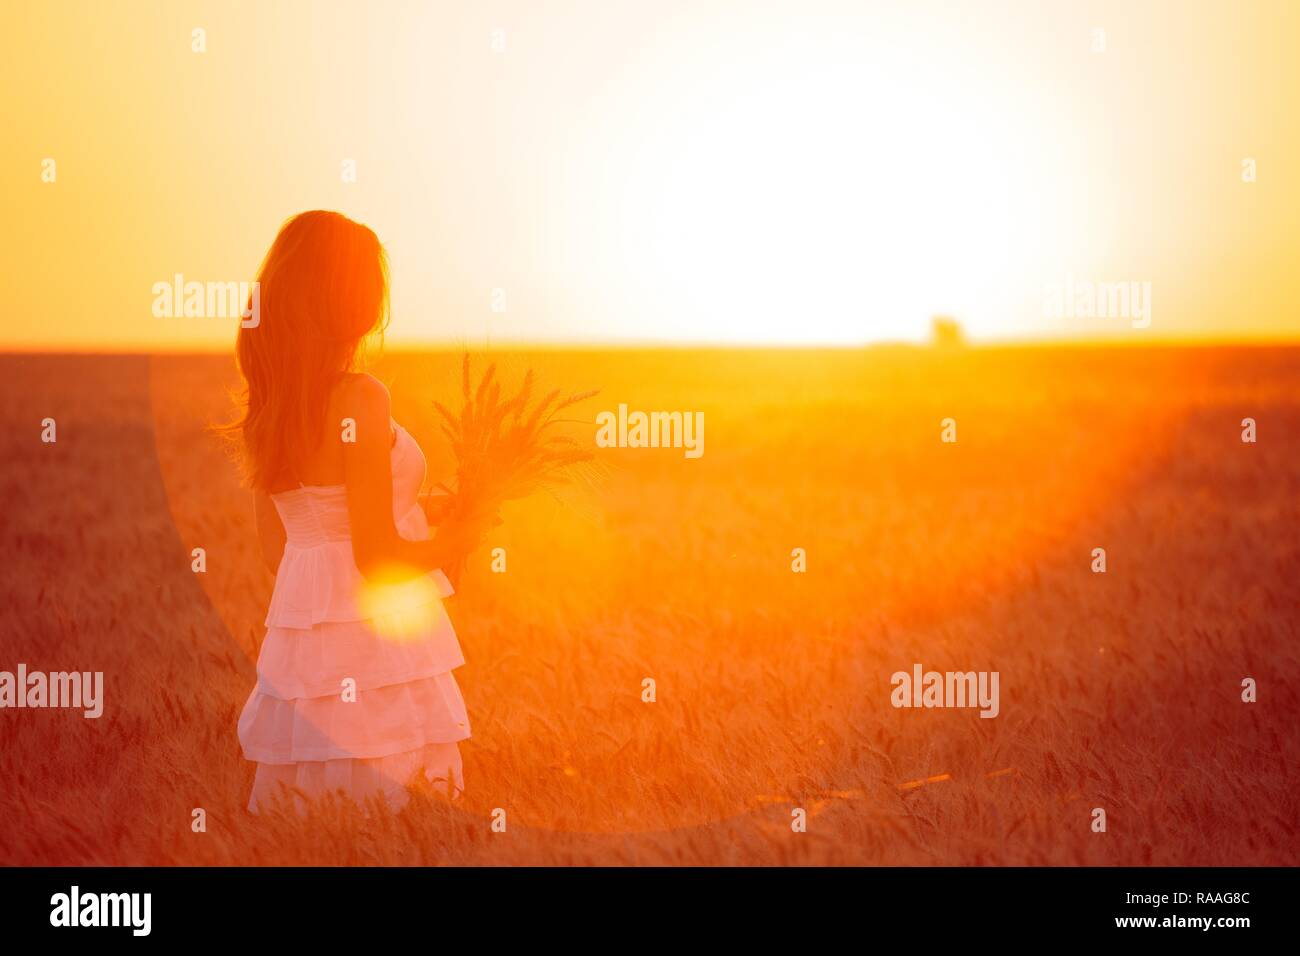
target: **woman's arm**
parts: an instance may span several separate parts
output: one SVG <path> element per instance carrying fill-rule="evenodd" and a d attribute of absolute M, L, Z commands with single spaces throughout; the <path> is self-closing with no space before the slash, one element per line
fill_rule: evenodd
<path fill-rule="evenodd" d="M 383 384 L 368 376 L 357 376 L 346 385 L 339 404 L 343 417 L 355 420 L 355 442 L 344 443 L 344 469 L 354 558 L 360 571 L 367 577 L 413 575 L 454 565 L 476 545 L 484 530 L 481 522 L 442 523 L 431 540 L 407 541 L 397 533 L 393 514 L 391 456 L 392 432 L 389 394 Z M 340 423 L 330 423 L 334 434 L 341 434 Z"/>
<path fill-rule="evenodd" d="M 272 574 L 276 574 L 283 555 L 286 539 L 286 533 L 276 508 L 268 495 L 263 492 L 257 492 L 254 499 L 255 517 L 261 550 L 264 562 Z"/>

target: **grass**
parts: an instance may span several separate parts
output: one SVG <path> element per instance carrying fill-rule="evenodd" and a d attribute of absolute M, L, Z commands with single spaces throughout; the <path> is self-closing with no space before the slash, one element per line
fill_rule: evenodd
<path fill-rule="evenodd" d="M 220 357 L 0 356 L 0 668 L 104 670 L 107 702 L 98 722 L 62 711 L 0 711 L 0 862 L 12 864 L 1247 864 L 1300 863 L 1297 610 L 1300 596 L 1300 351 L 1282 348 L 544 352 L 494 356 L 504 367 L 534 367 L 546 384 L 600 388 L 572 417 L 618 407 L 705 412 L 706 454 L 692 461 L 675 449 L 598 449 L 602 482 L 560 504 L 545 496 L 509 505 L 488 546 L 507 549 L 508 572 L 491 574 L 487 549 L 476 555 L 449 606 L 469 663 L 458 671 L 475 734 L 463 747 L 468 793 L 456 806 L 421 795 L 399 815 L 325 803 L 305 818 L 252 818 L 243 811 L 253 770 L 238 751 L 234 721 L 250 689 L 271 580 L 257 558 L 250 500 L 204 426 L 222 415 L 233 363 Z M 459 353 L 390 355 L 376 371 L 393 389 L 395 414 L 425 447 L 432 482 L 451 479 L 452 460 L 431 404 L 458 396 Z M 999 670 L 1002 713 L 990 721 L 971 710 L 893 710 L 889 675 L 919 662 L 931 670 Z M 507 833 L 491 833 L 488 815 L 498 806 L 508 813 Z M 1244 416 L 1259 421 L 1258 444 L 1239 441 Z M 1092 548 L 1107 548 L 1107 574 L 1089 572 Z M 40 443 L 40 421 L 57 419 L 58 443 Z M 957 420 L 957 444 L 938 441 L 944 417 Z M 807 833 L 791 833 L 791 808 L 808 811 Z M 1108 832 L 1091 833 L 1092 808 L 1107 809 Z M 1259 703 L 1240 701 L 1245 676 L 1258 681 Z M 206 548 L 207 573 L 191 573 L 192 548 Z M 791 573 L 792 548 L 807 550 L 807 573 Z M 207 811 L 207 833 L 191 832 L 196 807 Z M 657 702 L 641 702 L 644 678 L 656 680 Z"/>

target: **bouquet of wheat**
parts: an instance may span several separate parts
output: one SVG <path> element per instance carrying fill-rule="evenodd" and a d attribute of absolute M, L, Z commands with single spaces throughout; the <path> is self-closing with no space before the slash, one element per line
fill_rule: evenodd
<path fill-rule="evenodd" d="M 454 489 L 440 482 L 436 487 L 441 493 L 426 498 L 426 509 L 432 523 L 461 522 L 472 525 L 499 522 L 498 511 L 505 502 L 525 498 L 540 490 L 553 491 L 576 478 L 594 457 L 592 450 L 572 437 L 555 433 L 562 411 L 598 393 L 589 390 L 563 397 L 557 388 L 538 398 L 534 397 L 535 373 L 529 368 L 517 393 L 504 396 L 494 362 L 476 383 L 473 379 L 469 354 L 463 356 L 461 381 L 462 407 L 458 415 L 441 402 L 433 402 L 456 460 Z M 445 569 L 455 582 L 464 566 L 463 558 L 456 568 Z"/>

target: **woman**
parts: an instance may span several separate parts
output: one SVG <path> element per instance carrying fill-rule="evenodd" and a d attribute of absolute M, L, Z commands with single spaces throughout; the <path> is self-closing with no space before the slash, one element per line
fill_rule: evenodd
<path fill-rule="evenodd" d="M 248 808 L 255 813 L 288 787 L 309 798 L 337 789 L 357 800 L 380 795 L 396 806 L 406 801 L 405 785 L 418 773 L 454 794 L 463 786 L 458 742 L 471 736 L 466 709 L 452 671 L 464 659 L 440 599 L 454 592 L 442 568 L 453 568 L 477 541 L 486 523 L 473 518 L 439 528 L 432 539 L 418 497 L 427 464 L 415 440 L 391 418 L 389 394 L 380 381 L 354 370 L 362 340 L 386 326 L 388 304 L 387 256 L 373 231 L 337 213 L 313 210 L 293 217 L 282 227 L 259 271 L 260 322 L 240 329 L 236 357 L 247 387 L 240 420 L 230 429 L 239 438 L 247 480 L 255 492 L 257 527 L 266 564 L 276 576 L 257 668 L 258 681 L 240 715 L 238 731 L 244 755 L 258 764 Z"/>

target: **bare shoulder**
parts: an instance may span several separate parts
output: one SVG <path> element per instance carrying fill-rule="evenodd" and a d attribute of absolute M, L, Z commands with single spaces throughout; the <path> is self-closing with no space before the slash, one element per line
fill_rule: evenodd
<path fill-rule="evenodd" d="M 351 399 L 370 403 L 379 402 L 388 403 L 391 396 L 386 385 L 370 373 L 348 372 L 341 376 L 335 388 L 336 395 L 343 400 Z"/>
<path fill-rule="evenodd" d="M 334 400 L 341 411 L 371 415 L 379 413 L 387 417 L 391 404 L 389 389 L 378 379 L 368 373 L 346 373 L 335 388 Z"/>
<path fill-rule="evenodd" d="M 333 402 L 336 412 L 341 419 L 352 418 L 357 424 L 359 433 L 364 434 L 375 432 L 387 441 L 391 411 L 391 400 L 388 388 L 374 376 L 362 373 L 347 373 L 335 388 Z"/>

